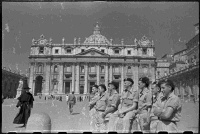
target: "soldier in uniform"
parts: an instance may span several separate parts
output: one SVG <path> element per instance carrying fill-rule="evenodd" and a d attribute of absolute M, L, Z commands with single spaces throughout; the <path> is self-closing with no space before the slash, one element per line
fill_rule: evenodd
<path fill-rule="evenodd" d="M 139 97 L 138 108 L 135 112 L 136 115 L 137 113 L 138 126 L 139 128 L 138 129 L 142 131 L 146 131 L 146 132 L 150 130 L 150 108 L 152 103 L 151 98 L 152 100 L 152 96 L 150 90 L 148 89 L 149 85 L 149 78 L 145 77 L 143 77 L 139 79 Z"/>
<path fill-rule="evenodd" d="M 97 102 L 96 100 L 96 105 L 94 107 L 96 110 L 94 116 L 95 129 L 97 132 L 101 132 L 99 131 L 104 132 L 106 128 L 105 126 L 104 119 L 103 117 L 102 119 L 102 114 L 105 112 L 107 103 L 107 100 L 106 87 L 104 84 L 100 84 L 98 88 L 99 88 L 99 96 Z"/>
<path fill-rule="evenodd" d="M 129 133 L 131 130 L 132 122 L 135 116 L 133 110 L 136 110 L 138 101 L 139 99 L 138 92 L 137 90 L 133 88 L 134 81 L 130 78 L 126 78 L 125 80 L 124 78 L 124 89 L 121 95 L 120 99 L 121 101 L 117 111 L 111 115 L 109 120 L 108 127 L 108 131 L 116 131 L 116 127 L 119 119 L 120 117 L 122 120 L 123 125 L 122 132 L 127 133 Z"/>
<path fill-rule="evenodd" d="M 72 91 L 72 94 L 69 94 L 68 101 L 70 114 L 72 114 L 73 110 L 73 106 L 76 104 L 76 98 L 74 94 L 74 91 Z"/>
<path fill-rule="evenodd" d="M 162 103 L 158 103 L 156 102 L 161 101 L 161 97 L 163 97 L 162 93 L 159 91 L 161 90 L 160 87 L 160 83 L 158 82 L 153 82 L 151 86 L 152 96 L 152 107 L 151 107 L 150 116 L 150 132 L 154 133 L 156 132 L 156 128 L 158 124 L 159 121 L 157 116 L 154 115 L 153 111 L 154 109 L 152 108 L 153 106 L 157 106 L 155 105 L 157 104 L 161 104 Z M 156 105 L 158 106 L 156 107 L 162 107 L 162 105 Z"/>
<path fill-rule="evenodd" d="M 160 82 L 161 86 L 161 91 L 163 95 L 162 99 L 161 97 L 161 102 L 156 102 L 157 104 L 161 103 L 161 106 L 163 103 L 163 107 L 159 107 L 155 106 L 153 108 L 154 115 L 158 117 L 159 121 L 158 126 L 157 124 L 156 132 L 162 131 L 166 131 L 172 133 L 170 132 L 177 133 L 178 131 L 177 126 L 177 122 L 179 122 L 181 117 L 181 113 L 182 107 L 181 102 L 178 96 L 177 97 L 174 93 L 175 86 L 174 83 L 170 80 L 164 80 Z"/>
<path fill-rule="evenodd" d="M 92 93 L 89 97 L 90 102 L 89 103 L 89 113 L 91 120 L 90 118 L 91 122 L 90 120 L 91 131 L 93 131 L 95 127 L 94 120 L 94 115 L 96 111 L 96 109 L 94 107 L 96 103 L 96 102 L 98 99 L 99 98 L 98 85 L 93 85 L 92 89 Z"/>
<path fill-rule="evenodd" d="M 108 99 L 107 97 L 107 104 L 105 112 L 102 114 L 102 118 L 106 119 L 105 120 L 105 124 L 107 128 L 107 124 L 109 120 L 110 116 L 111 115 L 116 111 L 117 111 L 118 106 L 120 102 L 120 97 L 117 91 L 116 91 L 118 88 L 117 84 L 114 82 L 112 82 L 108 84 L 108 88 L 107 95 Z"/>

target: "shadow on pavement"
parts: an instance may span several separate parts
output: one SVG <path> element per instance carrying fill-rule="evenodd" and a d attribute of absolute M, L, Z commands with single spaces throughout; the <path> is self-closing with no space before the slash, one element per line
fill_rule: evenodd
<path fill-rule="evenodd" d="M 81 113 L 72 113 L 72 115 L 76 115 Z"/>
<path fill-rule="evenodd" d="M 21 126 L 14 127 L 17 128 L 22 128 L 26 126 L 23 125 Z"/>

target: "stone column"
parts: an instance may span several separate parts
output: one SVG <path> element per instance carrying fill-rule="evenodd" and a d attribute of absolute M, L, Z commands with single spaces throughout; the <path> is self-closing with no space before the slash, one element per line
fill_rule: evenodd
<path fill-rule="evenodd" d="M 109 80 L 111 83 L 113 76 L 113 71 L 112 64 L 110 64 L 109 73 Z"/>
<path fill-rule="evenodd" d="M 122 64 L 121 67 L 121 90 L 120 88 L 119 93 L 122 93 L 124 86 L 124 64 Z"/>
<path fill-rule="evenodd" d="M 46 69 L 45 73 L 46 77 L 45 78 L 45 94 L 48 94 L 50 89 L 50 78 L 51 70 L 50 63 L 46 63 Z"/>
<path fill-rule="evenodd" d="M 84 69 L 85 67 L 85 75 L 84 88 L 84 94 L 87 94 L 88 86 L 88 64 L 86 62 Z"/>
<path fill-rule="evenodd" d="M 58 89 L 58 93 L 61 94 L 63 93 L 63 70 L 64 72 L 63 68 L 63 64 L 60 64 L 59 75 L 59 82 Z"/>
<path fill-rule="evenodd" d="M 153 66 L 150 64 L 149 63 L 151 77 L 151 81 L 154 82 L 155 80 L 155 68 L 153 64 Z"/>
<path fill-rule="evenodd" d="M 30 76 L 29 81 L 29 87 L 32 89 L 30 89 L 34 96 L 33 82 L 34 70 L 34 64 L 32 62 L 30 65 L 30 70 L 29 74 L 30 72 L 29 78 Z"/>
<path fill-rule="evenodd" d="M 79 79 L 80 75 L 79 77 L 80 73 L 80 67 L 79 63 L 77 63 L 76 68 L 76 83 L 75 94 L 79 94 Z"/>
<path fill-rule="evenodd" d="M 105 68 L 105 86 L 108 87 L 108 72 L 109 74 L 108 69 L 108 63 L 106 63 Z"/>
<path fill-rule="evenodd" d="M 100 83 L 100 66 L 98 62 L 96 67 L 97 67 L 96 71 L 97 69 L 97 85 L 101 84 Z"/>
<path fill-rule="evenodd" d="M 75 66 L 73 62 L 72 67 L 72 85 L 71 83 L 72 87 L 71 89 L 72 89 L 70 93 L 73 91 L 75 92 Z"/>
<path fill-rule="evenodd" d="M 136 63 L 133 67 L 133 73 L 134 87 L 137 91 L 138 89 L 138 81 L 139 77 L 138 79 L 139 72 L 139 68 L 137 64 Z"/>

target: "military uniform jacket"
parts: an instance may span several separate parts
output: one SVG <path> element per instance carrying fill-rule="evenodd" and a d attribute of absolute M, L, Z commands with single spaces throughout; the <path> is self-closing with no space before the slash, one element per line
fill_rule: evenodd
<path fill-rule="evenodd" d="M 139 101 L 139 97 L 138 90 L 137 90 L 133 88 L 132 87 L 130 91 L 128 90 L 122 92 L 121 95 L 120 99 L 121 101 L 121 107 L 118 108 L 122 109 L 126 109 L 132 106 L 134 102 L 138 102 Z"/>

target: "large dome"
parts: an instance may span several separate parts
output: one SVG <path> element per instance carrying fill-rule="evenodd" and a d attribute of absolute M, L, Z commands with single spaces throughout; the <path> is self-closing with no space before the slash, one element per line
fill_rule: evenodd
<path fill-rule="evenodd" d="M 84 42 L 85 45 L 106 45 L 110 44 L 110 43 L 105 36 L 101 35 L 100 33 L 100 29 L 98 25 L 98 23 L 94 29 L 94 31 L 92 35 L 87 38 L 86 39 Z"/>

